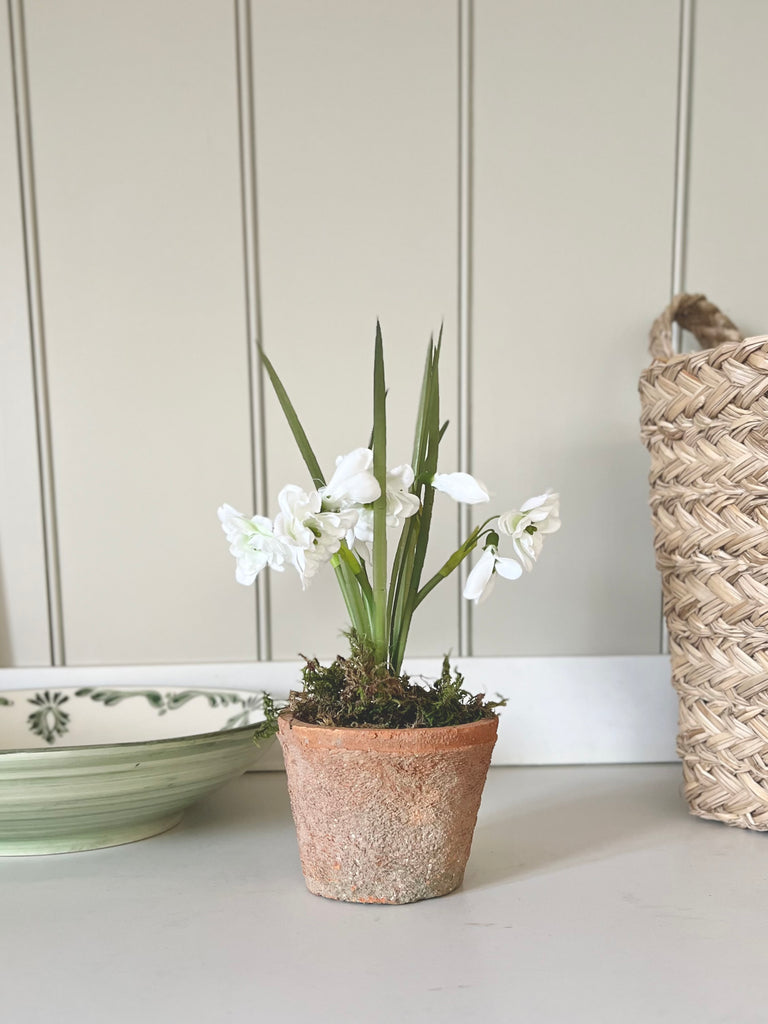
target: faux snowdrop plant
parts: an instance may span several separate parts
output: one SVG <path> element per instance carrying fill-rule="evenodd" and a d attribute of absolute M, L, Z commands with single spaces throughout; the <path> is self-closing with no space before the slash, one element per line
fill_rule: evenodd
<path fill-rule="evenodd" d="M 339 456 L 330 479 L 325 477 L 294 408 L 270 360 L 262 353 L 262 360 L 310 475 L 310 489 L 288 483 L 277 496 L 279 511 L 273 520 L 259 515 L 248 517 L 225 503 L 217 512 L 236 562 L 236 581 L 249 586 L 264 569 L 297 571 L 303 589 L 326 564 L 335 572 L 349 617 L 352 655 L 324 669 L 315 661 L 306 662 L 303 693 L 292 694 L 291 708 L 298 717 L 339 725 L 417 725 L 456 724 L 492 714 L 497 705 L 464 692 L 458 672 L 452 678 L 446 659 L 442 676 L 431 688 L 413 683 L 400 674 L 413 615 L 429 594 L 478 548 L 482 552 L 466 581 L 463 596 L 479 604 L 488 597 L 498 577 L 513 581 L 535 566 L 545 537 L 559 529 L 559 495 L 550 491 L 524 502 L 520 508 L 491 516 L 476 526 L 431 578 L 422 580 L 436 494 L 470 505 L 486 504 L 491 498 L 484 484 L 465 472 L 441 472 L 438 450 L 448 425 L 440 421 L 439 376 L 440 341 L 429 343 L 419 402 L 411 463 L 388 468 L 386 392 L 382 337 L 377 323 L 373 375 L 373 428 L 370 444 Z M 508 539 L 507 554 L 499 554 L 502 538 Z"/>

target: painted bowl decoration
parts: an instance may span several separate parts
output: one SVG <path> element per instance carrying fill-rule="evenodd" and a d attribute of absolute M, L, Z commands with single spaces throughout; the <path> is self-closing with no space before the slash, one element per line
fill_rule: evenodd
<path fill-rule="evenodd" d="M 261 695 L 247 691 L 176 688 L 151 689 L 119 686 L 1 691 L 0 696 L 0 856 L 72 852 L 122 844 L 156 835 L 175 826 L 191 803 L 254 766 L 274 740 L 254 744 L 254 726 L 263 720 Z"/>

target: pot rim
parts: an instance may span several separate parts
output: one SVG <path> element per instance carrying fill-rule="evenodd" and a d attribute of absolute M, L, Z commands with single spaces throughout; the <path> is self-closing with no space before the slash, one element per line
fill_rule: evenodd
<path fill-rule="evenodd" d="M 498 715 L 454 726 L 389 728 L 365 727 L 341 727 L 304 722 L 296 718 L 289 710 L 285 709 L 278 714 L 279 736 L 281 742 L 293 732 L 302 744 L 318 748 L 337 748 L 367 750 L 374 749 L 418 753 L 495 744 L 499 720 Z"/>

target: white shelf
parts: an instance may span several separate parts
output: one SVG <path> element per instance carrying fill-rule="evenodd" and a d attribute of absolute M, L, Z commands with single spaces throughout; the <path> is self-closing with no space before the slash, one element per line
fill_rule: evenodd
<path fill-rule="evenodd" d="M 494 765 L 518 765 L 665 762 L 674 760 L 678 702 L 670 681 L 670 667 L 667 655 L 602 657 L 456 658 L 451 663 L 464 674 L 468 690 L 506 699 L 508 703 L 500 716 L 498 740 L 493 755 Z M 96 685 L 105 686 L 234 688 L 269 692 L 273 697 L 283 699 L 300 683 L 300 662 L 247 662 L 241 663 L 115 666 L 82 666 L 0 669 L 0 690 Z M 408 674 L 432 680 L 440 675 L 441 659 L 411 659 L 404 664 Z M 283 763 L 270 755 L 263 765 L 273 770 Z"/>
<path fill-rule="evenodd" d="M 768 873 L 765 869 L 766 837 L 691 818 L 679 796 L 679 765 L 492 768 L 463 889 L 449 897 L 404 907 L 346 905 L 309 895 L 303 886 L 282 773 L 249 774 L 194 808 L 175 831 L 128 846 L 73 855 L 0 859 L 3 1019 L 16 1024 L 200 1024 L 313 1021 L 343 1024 L 494 1021 L 536 1024 L 762 1023 Z"/>

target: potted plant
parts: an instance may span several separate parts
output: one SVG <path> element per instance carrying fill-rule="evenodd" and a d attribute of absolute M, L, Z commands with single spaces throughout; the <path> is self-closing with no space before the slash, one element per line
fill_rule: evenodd
<path fill-rule="evenodd" d="M 325 477 L 287 393 L 264 352 L 264 365 L 307 467 L 313 488 L 286 485 L 278 495 L 279 514 L 272 520 L 258 515 L 248 518 L 226 504 L 217 512 L 237 562 L 236 580 L 251 585 L 263 569 L 296 569 L 304 589 L 325 564 L 334 570 L 348 611 L 350 652 L 324 667 L 312 658 L 303 666 L 303 689 L 293 692 L 280 713 L 267 697 L 267 728 L 279 731 L 305 880 L 311 892 L 332 898 L 359 902 L 404 903 L 449 893 L 462 881 L 498 724 L 496 708 L 504 703 L 466 692 L 460 672 L 451 670 L 446 656 L 440 678 L 428 685 L 410 678 L 401 671 L 413 615 L 430 593 L 478 547 L 483 552 L 465 582 L 464 597 L 479 604 L 488 596 L 498 576 L 513 580 L 534 567 L 545 535 L 559 529 L 559 495 L 547 492 L 510 511 L 481 521 L 430 579 L 421 582 L 436 494 L 441 493 L 468 504 L 488 502 L 487 488 L 467 473 L 439 473 L 439 447 L 447 426 L 440 421 L 438 369 L 441 345 L 430 340 L 420 395 L 411 464 L 388 468 L 385 372 L 381 331 L 377 323 L 373 375 L 373 430 L 369 445 L 339 457 L 330 480 Z M 510 555 L 499 555 L 501 536 L 509 541 Z M 393 553 L 390 549 L 390 534 L 401 531 Z"/>

